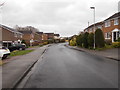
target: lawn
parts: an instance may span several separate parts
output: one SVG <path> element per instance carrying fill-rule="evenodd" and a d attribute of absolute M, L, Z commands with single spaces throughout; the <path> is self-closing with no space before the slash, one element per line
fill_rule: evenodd
<path fill-rule="evenodd" d="M 0 67 L 2 64 L 2 60 L 0 60 Z"/>
<path fill-rule="evenodd" d="M 35 46 L 29 46 L 26 48 L 33 48 L 42 47 L 44 45 L 39 45 Z"/>
<path fill-rule="evenodd" d="M 10 56 L 18 56 L 27 54 L 35 50 L 25 50 L 17 51 L 19 50 L 11 52 Z"/>

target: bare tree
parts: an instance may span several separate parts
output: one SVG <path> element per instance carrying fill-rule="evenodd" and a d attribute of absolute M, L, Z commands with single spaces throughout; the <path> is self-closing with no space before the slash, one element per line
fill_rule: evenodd
<path fill-rule="evenodd" d="M 4 3 L 0 3 L 0 7 L 4 5 Z"/>

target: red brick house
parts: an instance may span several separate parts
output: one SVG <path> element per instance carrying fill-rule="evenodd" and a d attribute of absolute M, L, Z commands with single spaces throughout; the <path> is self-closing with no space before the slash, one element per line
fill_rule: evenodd
<path fill-rule="evenodd" d="M 21 43 L 23 34 L 19 32 L 12 28 L 8 27 L 4 25 L 0 25 L 0 43 L 3 45 L 7 47 L 13 43 Z"/>
<path fill-rule="evenodd" d="M 25 40 L 25 43 L 29 46 L 36 45 L 40 45 L 38 44 L 42 42 L 42 36 L 43 32 L 39 32 L 39 30 L 31 26 L 26 26 L 28 27 L 17 27 L 17 30 L 22 33 L 23 33 L 23 40 Z"/>
<path fill-rule="evenodd" d="M 36 32 L 39 36 L 39 43 L 42 43 L 42 40 L 43 32 Z"/>
<path fill-rule="evenodd" d="M 54 34 L 54 41 L 55 43 L 59 43 L 60 41 L 60 35 L 58 34 Z"/>
<path fill-rule="evenodd" d="M 42 35 L 42 41 L 44 41 L 48 40 L 48 35 L 44 33 Z"/>
<path fill-rule="evenodd" d="M 93 33 L 94 33 L 94 24 L 91 25 L 85 29 L 84 28 L 84 32 Z M 103 27 L 103 22 L 99 22 L 95 24 L 95 31 L 97 29 L 101 29 L 102 31 Z"/>
<path fill-rule="evenodd" d="M 105 39 L 108 39 L 112 41 L 113 42 L 115 42 L 118 38 L 119 36 L 120 38 L 120 12 L 118 13 L 116 13 L 105 20 L 104 19 L 103 30 Z"/>
<path fill-rule="evenodd" d="M 53 40 L 54 38 L 54 33 L 44 33 L 47 34 L 48 38 L 48 40 Z"/>
<path fill-rule="evenodd" d="M 19 32 L 23 33 L 23 40 L 25 40 L 26 44 L 30 46 L 31 44 L 31 46 L 34 45 L 39 45 L 39 43 L 42 43 L 42 33 L 40 32 L 35 32 L 29 31 L 25 30 L 27 31 L 21 31 Z"/>
<path fill-rule="evenodd" d="M 25 40 L 26 45 L 30 45 L 30 43 L 33 43 L 34 37 L 34 33 L 33 35 L 32 31 L 19 31 L 19 32 L 23 33 L 23 40 Z"/>
<path fill-rule="evenodd" d="M 115 42 L 120 36 L 120 12 L 119 12 L 117 13 L 116 13 L 105 20 L 101 22 L 95 24 L 95 30 L 98 28 L 100 28 L 103 32 L 105 40 L 110 40 L 111 42 Z M 84 28 L 84 32 L 93 33 L 94 33 L 94 24 L 92 24 L 92 25 L 88 27 L 85 29 Z"/>

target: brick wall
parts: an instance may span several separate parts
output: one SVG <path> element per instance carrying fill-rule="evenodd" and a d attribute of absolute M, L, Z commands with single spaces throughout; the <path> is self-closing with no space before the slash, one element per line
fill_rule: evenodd
<path fill-rule="evenodd" d="M 47 34 L 43 34 L 42 36 L 42 40 L 48 40 L 48 35 Z"/>
<path fill-rule="evenodd" d="M 14 36 L 14 32 L 12 32 L 3 28 L 2 31 L 2 41 L 13 41 L 17 40 Z"/>
<path fill-rule="evenodd" d="M 111 32 L 110 33 L 110 40 L 112 40 L 112 31 L 117 28 L 118 29 L 120 29 L 120 26 L 119 28 L 120 22 L 120 18 L 119 20 L 119 25 L 115 25 L 114 24 L 114 19 L 112 19 L 111 21 L 110 19 L 110 24 L 112 24 L 108 27 L 105 27 L 105 21 L 103 25 L 103 30 L 104 36 L 105 38 L 105 33 Z"/>

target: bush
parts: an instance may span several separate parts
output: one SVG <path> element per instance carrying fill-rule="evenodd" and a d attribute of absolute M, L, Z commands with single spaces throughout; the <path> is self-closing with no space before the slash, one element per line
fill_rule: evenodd
<path fill-rule="evenodd" d="M 88 36 L 88 42 L 89 48 L 93 48 L 94 44 L 94 34 L 92 33 L 91 32 Z"/>
<path fill-rule="evenodd" d="M 97 29 L 95 32 L 95 43 L 98 48 L 101 48 L 105 46 L 104 36 L 102 30 L 101 29 Z"/>
<path fill-rule="evenodd" d="M 60 43 L 64 43 L 65 41 L 65 39 L 61 39 L 60 42 Z"/>
<path fill-rule="evenodd" d="M 43 42 L 43 45 L 47 45 L 49 43 L 47 42 Z"/>
<path fill-rule="evenodd" d="M 113 44 L 112 42 L 112 47 L 116 48 L 120 48 L 120 42 L 114 42 Z"/>
<path fill-rule="evenodd" d="M 113 42 L 109 39 L 106 39 L 105 42 L 106 45 L 111 45 L 112 43 Z"/>
<path fill-rule="evenodd" d="M 71 37 L 70 43 L 69 41 L 70 46 L 76 46 L 76 38 L 74 37 L 72 39 Z"/>
<path fill-rule="evenodd" d="M 48 39 L 48 44 L 54 43 L 54 39 L 50 39 L 49 41 Z"/>
<path fill-rule="evenodd" d="M 25 40 L 22 40 L 21 44 L 22 43 L 26 44 L 26 41 Z"/>
<path fill-rule="evenodd" d="M 82 45 L 83 39 L 82 41 L 83 38 L 81 34 L 80 35 L 76 37 L 76 44 L 77 46 L 81 46 L 82 48 Z"/>
<path fill-rule="evenodd" d="M 70 40 L 70 46 L 76 46 L 76 41 L 74 40 Z"/>
<path fill-rule="evenodd" d="M 120 36 L 117 41 L 120 42 Z"/>
<path fill-rule="evenodd" d="M 88 37 L 89 33 L 85 32 L 87 33 L 84 33 L 83 38 L 83 47 L 88 48 L 89 44 L 88 46 Z"/>

